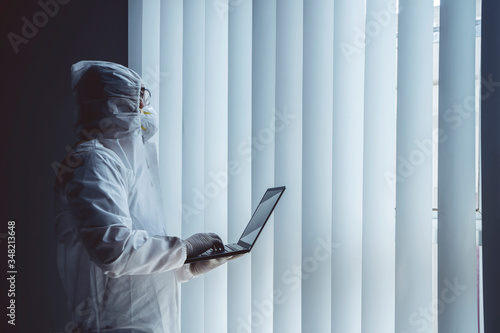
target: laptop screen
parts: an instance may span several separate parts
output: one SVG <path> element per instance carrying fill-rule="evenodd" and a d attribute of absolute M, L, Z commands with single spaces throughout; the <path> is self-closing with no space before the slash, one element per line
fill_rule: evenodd
<path fill-rule="evenodd" d="M 240 239 L 240 241 L 252 246 L 273 210 L 283 191 L 284 191 L 284 187 L 268 189 L 255 211 L 251 219 L 243 233 Z"/>

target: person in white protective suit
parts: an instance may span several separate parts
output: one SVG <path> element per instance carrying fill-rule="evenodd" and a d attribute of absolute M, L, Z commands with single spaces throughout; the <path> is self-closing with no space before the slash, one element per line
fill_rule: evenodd
<path fill-rule="evenodd" d="M 179 283 L 200 275 L 228 261 L 232 257 L 189 264 L 184 264 L 186 259 L 211 249 L 220 250 L 224 247 L 221 239 L 214 233 L 198 233 L 184 240 L 167 234 L 159 186 L 156 146 L 149 140 L 159 128 L 157 112 L 147 104 L 149 93 L 139 75 L 126 67 L 113 63 L 97 61 L 83 61 L 72 65 L 72 82 L 77 102 L 77 117 L 76 128 L 79 141 L 62 163 L 55 186 L 55 230 L 57 238 L 57 264 L 76 332 L 95 332 L 134 333 L 138 332 L 179 333 Z"/>

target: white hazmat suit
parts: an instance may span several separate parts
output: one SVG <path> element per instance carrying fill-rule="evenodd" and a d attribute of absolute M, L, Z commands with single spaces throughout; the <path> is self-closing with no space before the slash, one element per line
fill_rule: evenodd
<path fill-rule="evenodd" d="M 55 230 L 57 238 L 57 264 L 72 315 L 72 321 L 84 332 L 131 332 L 179 333 L 179 283 L 194 277 L 193 272 L 200 275 L 224 262 L 207 264 L 206 269 L 197 271 L 184 264 L 191 245 L 185 240 L 167 235 L 159 187 L 157 155 L 155 145 L 147 140 L 156 132 L 157 122 L 154 112 L 139 109 L 140 91 L 143 83 L 139 75 L 127 68 L 114 63 L 90 61 L 82 61 L 72 66 L 72 81 L 78 104 L 76 129 L 80 141 L 67 156 L 60 169 L 55 186 Z"/>

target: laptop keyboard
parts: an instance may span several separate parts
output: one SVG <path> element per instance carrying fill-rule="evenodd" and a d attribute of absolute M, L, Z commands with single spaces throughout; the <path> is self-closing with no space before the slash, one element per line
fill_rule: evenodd
<path fill-rule="evenodd" d="M 231 251 L 238 251 L 242 249 L 238 246 L 234 246 L 230 244 L 227 245 L 225 245 L 225 250 L 229 249 L 231 249 L 227 251 L 233 250 Z"/>

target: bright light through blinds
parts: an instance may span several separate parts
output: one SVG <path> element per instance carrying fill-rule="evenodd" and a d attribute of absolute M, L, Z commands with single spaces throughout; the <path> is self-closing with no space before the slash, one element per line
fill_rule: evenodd
<path fill-rule="evenodd" d="M 422 142 L 433 141 L 433 87 L 434 49 L 441 40 L 435 38 L 436 28 L 447 50 L 441 54 L 440 64 L 454 65 L 451 72 L 444 66 L 438 76 L 465 75 L 461 80 L 446 79 L 439 96 L 440 103 L 462 96 L 461 88 L 467 87 L 467 94 L 473 94 L 474 76 L 470 79 L 471 61 L 462 66 L 462 28 L 470 33 L 472 18 L 465 28 L 456 20 L 474 9 L 469 0 L 461 0 L 469 6 L 460 14 L 454 1 L 372 0 L 129 0 L 129 64 L 153 85 L 153 105 L 160 110 L 160 171 L 169 234 L 185 237 L 198 232 L 214 231 L 227 242 L 236 241 L 267 187 L 285 185 L 287 190 L 251 254 L 183 285 L 181 323 L 183 333 L 267 333 L 332 332 L 367 333 L 436 332 L 441 293 L 455 278 L 471 287 L 475 280 L 474 228 L 469 225 L 470 196 L 474 199 L 474 163 L 475 143 L 473 122 L 438 148 L 446 155 L 467 147 L 460 155 L 464 163 L 449 163 L 453 159 L 439 160 L 439 217 L 443 226 L 439 241 L 439 291 L 435 289 L 432 249 L 433 189 L 432 156 L 422 156 Z M 439 331 L 460 332 L 462 313 L 478 306 L 471 288 L 440 315 Z M 433 26 L 434 8 L 440 8 L 441 28 Z M 452 251 L 465 240 L 468 245 L 461 251 Z M 468 34 L 466 50 L 474 49 Z M 462 206 L 458 192 L 469 199 Z M 464 189 L 456 187 L 459 179 L 465 181 Z M 455 219 L 459 208 L 468 211 Z"/>

